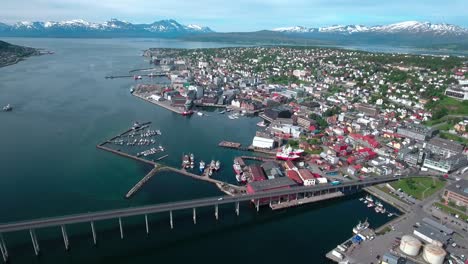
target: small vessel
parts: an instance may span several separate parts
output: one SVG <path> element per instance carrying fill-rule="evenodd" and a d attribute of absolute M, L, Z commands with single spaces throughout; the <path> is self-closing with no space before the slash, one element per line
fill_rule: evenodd
<path fill-rule="evenodd" d="M 237 160 L 235 158 L 233 166 L 234 171 L 236 174 L 237 175 L 243 174 L 242 173 L 242 168 Z"/>
<path fill-rule="evenodd" d="M 214 170 L 214 169 L 216 165 L 216 163 L 213 159 L 210 163 L 210 169 L 211 171 Z"/>
<path fill-rule="evenodd" d="M 142 78 L 142 76 L 138 75 L 139 76 L 135 75 L 134 76 L 134 80 L 141 80 Z"/>
<path fill-rule="evenodd" d="M 372 203 L 374 202 L 373 198 L 371 197 L 373 196 L 367 195 L 365 198 L 366 200 Z"/>
<path fill-rule="evenodd" d="M 370 201 L 367 205 L 368 208 L 374 207 L 374 204 L 371 202 Z"/>
<path fill-rule="evenodd" d="M 385 212 L 386 214 L 386 209 L 382 207 L 381 206 L 380 213 L 384 214 Z"/>
<path fill-rule="evenodd" d="M 391 217 L 394 215 L 391 213 L 390 213 L 386 216 Z"/>
<path fill-rule="evenodd" d="M 194 155 L 192 152 L 190 155 L 190 168 L 193 169 L 194 167 Z"/>
<path fill-rule="evenodd" d="M 199 165 L 199 169 L 201 173 L 203 173 L 205 168 L 205 163 L 202 159 L 202 161 L 200 161 Z"/>
<path fill-rule="evenodd" d="M 291 154 L 292 150 L 292 148 L 290 147 L 283 147 L 282 150 L 276 153 L 276 158 L 280 160 L 295 160 L 299 158 L 300 158 L 300 156 L 296 154 Z"/>
<path fill-rule="evenodd" d="M 238 183 L 245 183 L 247 182 L 247 178 L 244 173 L 240 173 L 242 174 L 236 174 L 236 179 Z"/>
<path fill-rule="evenodd" d="M 134 92 L 134 88 L 132 88 L 134 87 L 130 88 L 130 93 L 133 93 Z"/>
<path fill-rule="evenodd" d="M 12 107 L 10 104 L 7 104 L 7 105 L 3 107 L 3 111 L 7 112 L 12 111 L 13 108 Z"/>
<path fill-rule="evenodd" d="M 184 111 L 181 113 L 183 116 L 189 116 L 193 114 L 193 111 L 192 110 L 186 111 L 188 110 Z"/>
<path fill-rule="evenodd" d="M 260 122 L 259 123 L 258 121 L 257 126 L 261 127 L 265 127 L 268 125 L 263 121 Z"/>
<path fill-rule="evenodd" d="M 134 122 L 133 126 L 132 127 L 133 130 L 139 129 L 141 126 L 139 122 Z"/>
<path fill-rule="evenodd" d="M 383 205 L 380 201 L 376 201 L 375 204 L 375 205 L 379 207 L 383 207 Z"/>
<path fill-rule="evenodd" d="M 188 155 L 184 155 L 182 161 L 182 167 L 186 169 L 188 169 L 190 166 L 190 159 Z"/>
<path fill-rule="evenodd" d="M 376 213 L 380 213 L 382 209 L 382 208 L 378 206 L 377 205 L 374 209 Z"/>
<path fill-rule="evenodd" d="M 204 114 L 201 112 L 197 112 L 198 117 L 199 116 L 203 116 Z"/>
<path fill-rule="evenodd" d="M 369 224 L 366 218 L 366 221 L 362 223 L 360 222 L 362 221 L 359 221 L 358 225 L 353 228 L 353 233 L 356 234 L 357 234 L 362 231 L 368 228 L 369 226 Z"/>
<path fill-rule="evenodd" d="M 223 114 L 227 111 L 226 110 L 222 110 L 224 111 L 219 112 L 219 114 Z"/>
<path fill-rule="evenodd" d="M 218 171 L 220 168 L 221 164 L 219 160 L 215 162 L 215 165 L 214 170 Z"/>
<path fill-rule="evenodd" d="M 364 201 L 364 198 L 359 198 L 359 201 Z"/>

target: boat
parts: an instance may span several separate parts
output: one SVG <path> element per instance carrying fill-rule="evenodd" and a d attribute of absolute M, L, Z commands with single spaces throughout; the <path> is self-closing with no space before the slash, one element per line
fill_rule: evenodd
<path fill-rule="evenodd" d="M 394 215 L 391 213 L 390 213 L 386 216 L 391 217 Z"/>
<path fill-rule="evenodd" d="M 280 160 L 292 160 L 290 161 L 296 160 L 300 158 L 300 156 L 296 154 L 291 154 L 291 148 L 289 147 L 283 147 L 281 150 L 276 153 L 276 158 Z"/>
<path fill-rule="evenodd" d="M 367 205 L 368 208 L 370 208 L 374 206 L 375 205 L 371 202 L 370 201 Z"/>
<path fill-rule="evenodd" d="M 374 201 L 372 197 L 373 196 L 367 195 L 365 198 L 366 200 L 373 203 Z"/>
<path fill-rule="evenodd" d="M 290 154 L 301 155 L 305 152 L 304 151 L 303 149 L 291 149 Z"/>
<path fill-rule="evenodd" d="M 188 155 L 184 155 L 183 158 L 182 163 L 182 167 L 186 169 L 188 169 L 190 166 L 190 159 Z"/>
<path fill-rule="evenodd" d="M 222 110 L 224 111 L 219 112 L 219 114 L 223 114 L 227 111 L 226 110 Z"/>
<path fill-rule="evenodd" d="M 181 114 L 184 116 L 189 116 L 193 114 L 193 111 L 191 110 L 187 111 L 188 110 L 183 111 Z"/>
<path fill-rule="evenodd" d="M 386 213 L 386 209 L 382 207 L 381 208 L 380 212 L 383 214 Z"/>
<path fill-rule="evenodd" d="M 235 158 L 233 166 L 234 172 L 237 174 L 235 175 L 240 175 L 243 171 L 242 172 L 242 168 L 237 160 Z"/>
<path fill-rule="evenodd" d="M 374 209 L 376 213 L 380 213 L 382 209 L 382 208 L 378 206 L 377 205 Z"/>
<path fill-rule="evenodd" d="M 190 168 L 193 169 L 194 167 L 194 155 L 192 152 L 190 155 Z"/>
<path fill-rule="evenodd" d="M 141 80 L 142 78 L 142 76 L 138 75 L 139 76 L 135 75 L 134 78 L 134 80 Z"/>
<path fill-rule="evenodd" d="M 216 163 L 213 159 L 210 163 L 210 168 L 212 171 L 215 167 Z"/>
<path fill-rule="evenodd" d="M 132 88 L 134 87 L 130 88 L 130 93 L 133 93 L 134 92 L 134 88 Z"/>
<path fill-rule="evenodd" d="M 215 162 L 215 165 L 214 170 L 218 171 L 220 168 L 220 166 L 221 164 L 219 160 Z"/>
<path fill-rule="evenodd" d="M 201 112 L 197 112 L 198 117 L 199 116 L 203 116 L 204 114 Z"/>
<path fill-rule="evenodd" d="M 132 125 L 132 130 L 135 130 L 141 128 L 141 126 L 139 122 L 134 122 L 133 127 Z"/>
<path fill-rule="evenodd" d="M 383 207 L 383 204 L 379 201 L 377 201 L 375 202 L 376 206 L 381 207 Z"/>
<path fill-rule="evenodd" d="M 205 168 L 205 163 L 202 159 L 202 161 L 200 161 L 199 165 L 199 169 L 201 173 L 203 173 Z"/>
<path fill-rule="evenodd" d="M 368 224 L 367 218 L 362 224 L 360 220 L 358 224 L 359 225 L 356 225 L 353 229 L 353 233 L 356 234 L 357 234 L 366 229 L 369 227 L 369 222 Z"/>
<path fill-rule="evenodd" d="M 364 198 L 359 198 L 359 201 L 364 201 Z"/>
<path fill-rule="evenodd" d="M 12 107 L 10 104 L 7 104 L 7 105 L 3 107 L 3 111 L 7 112 L 12 111 L 13 108 Z"/>
<path fill-rule="evenodd" d="M 259 123 L 258 121 L 257 126 L 261 127 L 265 127 L 268 125 L 263 121 L 260 122 Z"/>

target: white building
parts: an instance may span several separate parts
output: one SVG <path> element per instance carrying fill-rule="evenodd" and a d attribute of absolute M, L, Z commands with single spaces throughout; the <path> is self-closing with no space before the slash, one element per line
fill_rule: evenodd
<path fill-rule="evenodd" d="M 252 143 L 252 146 L 256 148 L 268 149 L 272 149 L 274 145 L 274 140 L 270 138 L 266 138 L 257 136 L 255 136 Z"/>

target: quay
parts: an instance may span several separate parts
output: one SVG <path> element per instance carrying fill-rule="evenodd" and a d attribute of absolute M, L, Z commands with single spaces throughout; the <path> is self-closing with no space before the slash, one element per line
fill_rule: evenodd
<path fill-rule="evenodd" d="M 234 149 L 244 151 L 248 151 L 261 153 L 271 155 L 275 155 L 277 151 L 273 150 L 267 150 L 255 148 L 252 146 L 246 147 L 242 147 L 242 144 L 237 142 L 224 141 L 224 140 L 219 143 L 218 144 L 219 147 Z"/>
<path fill-rule="evenodd" d="M 145 101 L 159 106 L 176 113 L 181 115 L 184 113 L 185 109 L 182 108 L 184 107 L 179 107 L 171 106 L 170 102 L 168 101 L 160 101 L 152 100 L 142 95 L 135 92 L 134 92 L 131 94 Z"/>
<path fill-rule="evenodd" d="M 156 162 L 131 155 L 121 151 L 112 149 L 100 144 L 100 145 L 95 146 L 99 149 L 107 151 L 118 155 L 121 156 L 135 160 L 148 164 L 154 166 L 158 165 L 157 164 Z"/>
<path fill-rule="evenodd" d="M 109 79 L 126 78 L 133 78 L 136 76 L 132 75 L 117 75 L 113 76 L 105 76 L 105 79 Z M 165 73 L 157 73 L 151 74 L 152 73 L 148 74 L 142 74 L 144 75 L 139 74 L 138 76 L 153 77 L 160 77 L 167 76 L 167 74 Z"/>
<path fill-rule="evenodd" d="M 243 160 L 249 160 L 264 161 L 262 162 L 268 161 L 272 161 L 276 159 L 270 158 L 261 157 L 251 156 L 241 156 L 238 158 L 241 158 Z"/>
<path fill-rule="evenodd" d="M 344 192 L 339 191 L 331 193 L 323 194 L 316 196 L 306 197 L 298 199 L 297 195 L 294 199 L 290 199 L 289 195 L 287 201 L 283 201 L 279 200 L 278 203 L 270 203 L 269 205 L 272 210 L 276 210 L 288 208 L 302 205 L 319 201 L 336 198 L 344 196 Z"/>

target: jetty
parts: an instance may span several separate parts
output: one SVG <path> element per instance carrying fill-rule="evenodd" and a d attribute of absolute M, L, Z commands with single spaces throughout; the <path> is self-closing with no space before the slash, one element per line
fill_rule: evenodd
<path fill-rule="evenodd" d="M 180 107 L 172 106 L 170 102 L 168 101 L 159 101 L 153 100 L 148 98 L 143 95 L 136 92 L 133 92 L 132 95 L 145 101 L 159 106 L 176 113 L 181 115 L 183 114 L 185 110 L 184 107 Z"/>
<path fill-rule="evenodd" d="M 131 188 L 125 196 L 127 199 L 134 195 L 145 183 L 159 171 L 161 170 L 161 167 L 157 165 L 155 165 L 155 167 L 136 184 L 136 185 Z"/>
<path fill-rule="evenodd" d="M 220 147 L 228 148 L 237 149 L 241 148 L 242 144 L 241 143 L 225 141 L 221 141 L 218 145 Z"/>

